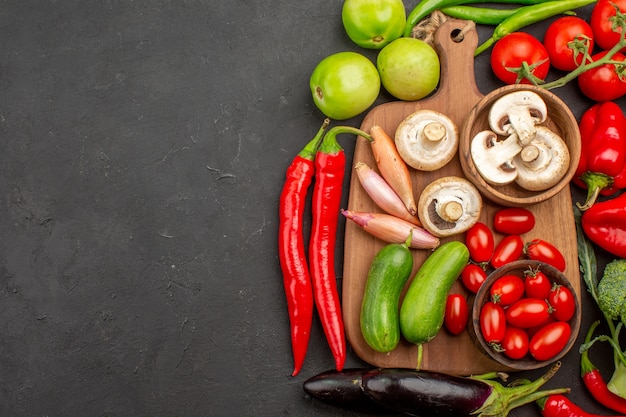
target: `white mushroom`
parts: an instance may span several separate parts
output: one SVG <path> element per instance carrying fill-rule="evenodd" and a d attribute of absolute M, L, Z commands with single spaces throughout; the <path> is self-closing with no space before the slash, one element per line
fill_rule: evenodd
<path fill-rule="evenodd" d="M 397 150 L 404 161 L 413 168 L 424 171 L 434 171 L 446 165 L 457 153 L 459 140 L 458 129 L 452 120 L 444 114 L 430 110 L 418 110 L 406 118 L 398 127 L 395 134 L 395 142 Z"/>
<path fill-rule="evenodd" d="M 440 237 L 445 237 L 464 232 L 473 226 L 479 218 L 482 208 L 482 199 L 479 192 L 473 184 L 464 178 L 453 176 L 448 176 L 434 181 L 425 187 L 420 196 L 418 204 L 418 215 L 424 228 L 434 235 Z"/>
<path fill-rule="evenodd" d="M 504 95 L 494 102 L 489 111 L 489 124 L 492 130 L 498 135 L 509 136 L 515 133 L 522 146 L 527 145 L 534 137 L 536 130 L 536 125 L 545 122 L 547 115 L 547 107 L 544 101 L 538 94 L 528 90 L 522 90 Z"/>
<path fill-rule="evenodd" d="M 539 191 L 547 189 L 556 184 L 566 173 L 568 169 L 570 160 L 569 150 L 561 137 L 546 127 L 540 126 L 537 130 L 535 138 L 514 158 L 513 162 L 517 169 L 518 175 L 516 181 L 520 187 L 533 191 Z"/>
<path fill-rule="evenodd" d="M 509 137 L 503 140 L 499 140 L 495 133 L 489 130 L 485 130 L 478 133 L 472 140 L 470 146 L 470 154 L 476 168 L 483 179 L 491 185 L 505 185 L 515 181 L 517 174 L 517 170 L 513 162 L 514 157 L 520 153 L 522 149 L 515 134 L 510 135 Z"/>

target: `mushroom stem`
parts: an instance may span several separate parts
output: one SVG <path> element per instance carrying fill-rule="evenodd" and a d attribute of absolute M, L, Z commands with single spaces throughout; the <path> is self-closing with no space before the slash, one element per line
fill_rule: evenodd
<path fill-rule="evenodd" d="M 445 126 L 441 123 L 437 122 L 430 122 L 424 127 L 423 132 L 424 137 L 428 140 L 432 142 L 438 142 L 444 139 L 446 135 L 446 130 Z"/>
<path fill-rule="evenodd" d="M 458 201 L 454 200 L 452 201 L 448 201 L 442 204 L 437 206 L 437 212 L 442 219 L 449 222 L 455 222 L 460 219 L 463 214 L 463 209 L 462 204 Z"/>

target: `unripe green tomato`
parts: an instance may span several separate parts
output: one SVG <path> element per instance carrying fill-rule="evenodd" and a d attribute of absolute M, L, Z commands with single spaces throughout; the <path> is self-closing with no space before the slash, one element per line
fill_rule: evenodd
<path fill-rule="evenodd" d="M 377 65 L 382 84 L 389 93 L 400 100 L 409 101 L 419 100 L 434 91 L 440 80 L 440 60 L 435 50 L 425 42 L 414 38 L 402 37 L 393 41 L 382 49 L 378 54 Z"/>
<path fill-rule="evenodd" d="M 406 23 L 406 12 L 402 0 L 345 0 L 342 10 L 342 19 L 345 30 L 349 38 L 356 44 L 364 48 L 373 49 L 380 49 L 392 41 L 402 36 Z"/>
<path fill-rule="evenodd" d="M 378 96 L 381 84 L 379 74 L 375 65 L 367 57 L 355 52 L 339 52 L 324 58 L 315 68 L 310 79 L 310 86 L 314 103 L 327 117 L 337 120 L 345 120 L 358 115 L 370 107 Z"/>

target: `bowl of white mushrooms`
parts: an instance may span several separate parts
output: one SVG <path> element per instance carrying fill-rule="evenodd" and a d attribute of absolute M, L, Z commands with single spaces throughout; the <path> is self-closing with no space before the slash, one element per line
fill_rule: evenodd
<path fill-rule="evenodd" d="M 459 150 L 460 161 L 464 174 L 480 191 L 487 198 L 495 203 L 507 206 L 523 206 L 538 203 L 553 197 L 568 185 L 574 175 L 580 155 L 580 134 L 577 121 L 568 106 L 553 93 L 533 85 L 510 85 L 495 90 L 481 99 L 465 119 L 460 131 Z"/>

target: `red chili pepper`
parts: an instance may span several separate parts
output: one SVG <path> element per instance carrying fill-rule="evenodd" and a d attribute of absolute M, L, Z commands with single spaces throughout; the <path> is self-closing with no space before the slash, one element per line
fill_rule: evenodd
<path fill-rule="evenodd" d="M 581 136 L 581 155 L 577 169 L 573 178 L 574 183 L 588 190 L 587 197 L 585 203 L 579 206 L 581 210 L 586 210 L 594 204 L 599 194 L 606 195 L 611 195 L 622 189 L 626 189 L 626 119 L 619 105 L 611 101 L 595 104 L 586 111 L 581 118 L 579 125 Z"/>
<path fill-rule="evenodd" d="M 314 297 L 326 338 L 334 357 L 337 371 L 343 370 L 346 354 L 346 346 L 343 320 L 335 275 L 335 252 L 336 234 L 340 209 L 345 168 L 345 155 L 343 150 L 336 140 L 337 134 L 346 133 L 367 136 L 365 132 L 349 126 L 336 126 L 329 130 L 318 150 L 315 160 L 316 172 L 312 206 L 312 227 L 309 248 L 310 271 L 312 280 Z"/>
<path fill-rule="evenodd" d="M 590 360 L 588 355 L 588 351 L 586 348 L 581 354 L 581 374 L 584 384 L 587 389 L 598 402 L 608 408 L 621 413 L 626 414 L 626 399 L 612 392 L 608 389 L 607 385 L 599 371 Z M 590 327 L 585 340 L 585 344 L 589 343 L 595 329 L 600 322 L 596 320 Z"/>
<path fill-rule="evenodd" d="M 311 281 L 305 253 L 304 236 L 302 228 L 302 223 L 307 194 L 314 175 L 315 167 L 314 161 L 316 152 L 330 121 L 326 119 L 314 138 L 309 142 L 293 160 L 286 171 L 286 179 L 280 196 L 279 217 L 279 255 L 290 320 L 292 350 L 294 362 L 293 376 L 298 374 L 304 361 L 309 342 L 314 305 Z"/>
<path fill-rule="evenodd" d="M 537 404 L 540 406 L 542 416 L 547 417 L 604 417 L 601 415 L 590 413 L 585 411 L 572 402 L 570 399 L 563 395 L 559 394 L 554 394 L 537 400 Z M 621 417 L 619 416 L 612 416 L 615 417 Z"/>
<path fill-rule="evenodd" d="M 597 202 L 589 209 L 583 212 L 581 220 L 583 229 L 588 238 L 596 244 L 607 251 L 622 258 L 626 258 L 626 192 L 617 197 L 601 202 Z"/>

